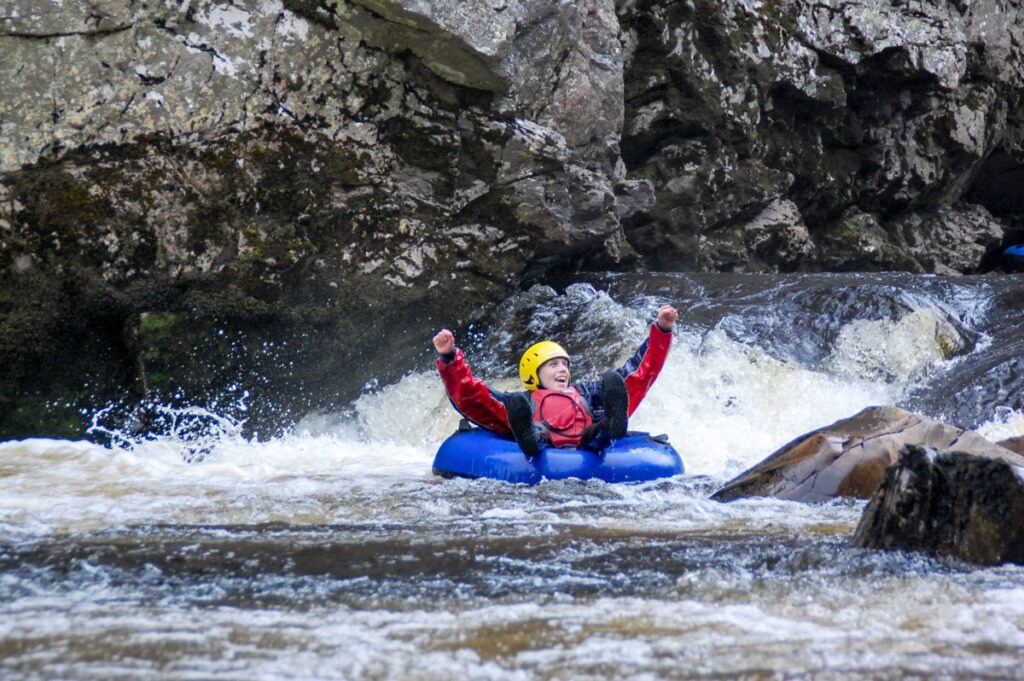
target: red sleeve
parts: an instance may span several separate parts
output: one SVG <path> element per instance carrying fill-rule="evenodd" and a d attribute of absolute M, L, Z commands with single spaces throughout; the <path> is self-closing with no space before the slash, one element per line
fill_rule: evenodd
<path fill-rule="evenodd" d="M 478 425 L 503 435 L 510 435 L 511 431 L 508 424 L 505 405 L 494 396 L 492 392 L 482 380 L 474 378 L 461 350 L 456 348 L 454 357 L 451 362 L 446 364 L 441 358 L 437 359 L 437 366 L 449 398 L 457 410 L 464 416 Z"/>
<path fill-rule="evenodd" d="M 652 323 L 644 352 L 636 368 L 625 376 L 625 382 L 629 398 L 628 415 L 632 415 L 658 376 L 665 362 L 672 340 L 672 331 L 665 332 L 661 330 L 656 323 Z"/>

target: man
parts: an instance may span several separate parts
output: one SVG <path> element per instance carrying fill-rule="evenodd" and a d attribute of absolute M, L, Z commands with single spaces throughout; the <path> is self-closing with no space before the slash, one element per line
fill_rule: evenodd
<path fill-rule="evenodd" d="M 544 446 L 581 446 L 599 450 L 611 439 L 618 439 L 626 434 L 628 420 L 646 394 L 660 372 L 671 344 L 672 330 L 679 314 L 668 304 L 660 306 L 657 321 L 651 324 L 648 338 L 622 367 L 605 373 L 600 381 L 571 384 L 570 357 L 561 346 L 551 341 L 542 341 L 532 346 L 522 356 L 518 369 L 526 392 L 505 392 L 492 389 L 473 375 L 450 330 L 442 329 L 432 339 L 439 356 L 437 365 L 450 400 L 458 412 L 479 426 L 515 439 L 525 454 L 533 456 Z"/>

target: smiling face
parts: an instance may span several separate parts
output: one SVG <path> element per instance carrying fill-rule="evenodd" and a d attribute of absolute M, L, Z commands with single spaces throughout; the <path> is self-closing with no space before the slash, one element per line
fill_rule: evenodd
<path fill-rule="evenodd" d="M 569 386 L 570 375 L 569 366 L 569 361 L 564 358 L 558 357 L 545 362 L 538 370 L 538 380 L 541 388 L 556 390 L 566 390 Z"/>

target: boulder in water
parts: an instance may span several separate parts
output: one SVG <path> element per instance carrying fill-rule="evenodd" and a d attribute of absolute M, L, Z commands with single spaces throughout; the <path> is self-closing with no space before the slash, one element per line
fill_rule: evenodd
<path fill-rule="evenodd" d="M 1024 563 L 1024 529 L 1019 520 L 1024 514 L 1024 457 L 1008 452 L 1002 455 L 986 456 L 907 445 L 901 451 L 897 464 L 889 468 L 864 513 L 854 535 L 854 544 L 867 548 L 889 548 L 924 551 L 935 555 L 950 556 L 975 563 L 991 565 L 1005 562 Z"/>
<path fill-rule="evenodd" d="M 995 455 L 1011 453 L 974 432 L 951 426 L 927 417 L 890 406 L 868 407 L 852 417 L 804 435 L 785 445 L 763 461 L 727 483 L 711 497 L 719 501 L 728 501 L 751 496 L 767 496 L 813 503 L 837 497 L 869 498 L 881 482 L 886 468 L 897 460 L 898 454 L 904 445 L 911 444 L 942 449 L 954 447 L 961 451 L 982 455 Z"/>
<path fill-rule="evenodd" d="M 997 444 L 1002 447 L 1011 451 L 1017 454 L 1024 455 L 1024 436 L 1019 436 L 999 441 Z"/>

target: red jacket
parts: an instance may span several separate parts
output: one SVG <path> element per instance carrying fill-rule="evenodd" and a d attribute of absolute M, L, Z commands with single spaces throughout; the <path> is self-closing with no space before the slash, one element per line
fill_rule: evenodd
<path fill-rule="evenodd" d="M 465 417 L 479 426 L 507 436 L 512 434 L 508 424 L 505 405 L 510 397 L 517 393 L 492 390 L 481 380 L 474 377 L 461 351 L 457 347 L 451 356 L 442 357 L 437 360 L 437 366 L 449 397 L 455 409 Z M 629 399 L 628 416 L 635 411 L 662 369 L 671 344 L 672 331 L 662 331 L 656 323 L 652 323 L 648 338 L 638 349 L 634 355 L 616 370 L 624 377 Z M 594 420 L 599 421 L 604 415 L 604 405 L 602 380 L 573 384 L 589 406 Z"/>

